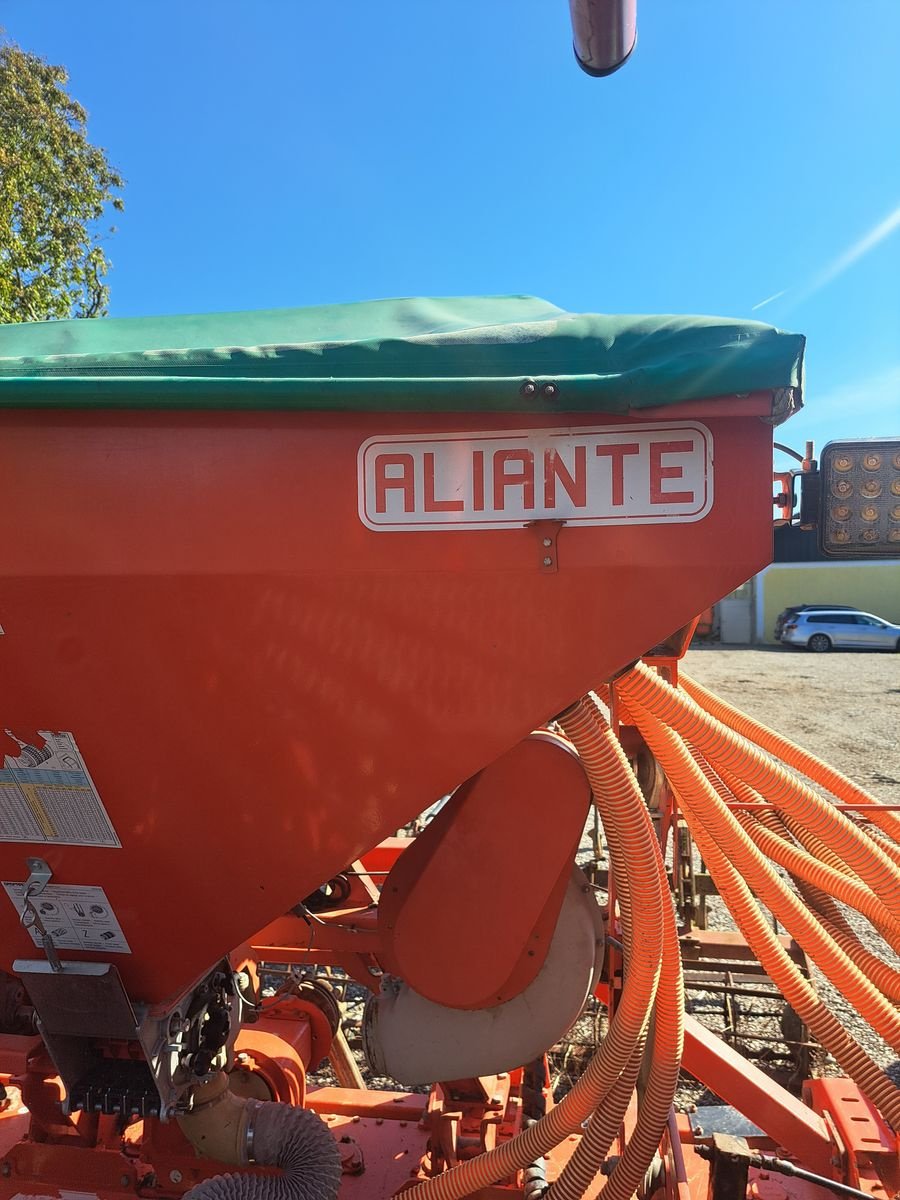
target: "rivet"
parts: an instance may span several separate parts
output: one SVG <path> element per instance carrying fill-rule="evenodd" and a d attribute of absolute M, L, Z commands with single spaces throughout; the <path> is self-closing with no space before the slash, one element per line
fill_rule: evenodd
<path fill-rule="evenodd" d="M 182 1172 L 176 1168 L 171 1170 L 169 1173 L 169 1180 L 173 1183 L 181 1183 L 183 1178 Z"/>
<path fill-rule="evenodd" d="M 544 396 L 548 398 L 554 398 L 558 393 L 558 386 L 552 383 L 546 383 L 541 389 Z"/>
<path fill-rule="evenodd" d="M 545 556 L 543 559 L 543 566 L 551 566 L 553 561 L 551 556 Z"/>
<path fill-rule="evenodd" d="M 524 396 L 533 396 L 537 390 L 537 385 L 532 380 L 527 380 L 520 386 L 520 394 Z"/>
<path fill-rule="evenodd" d="M 546 536 L 543 540 L 543 545 L 549 548 L 552 544 L 552 539 Z"/>

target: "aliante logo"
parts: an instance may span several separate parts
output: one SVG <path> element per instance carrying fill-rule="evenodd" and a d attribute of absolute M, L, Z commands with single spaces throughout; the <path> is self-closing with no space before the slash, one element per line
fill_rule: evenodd
<path fill-rule="evenodd" d="M 709 429 L 693 421 L 577 429 L 568 428 L 369 438 L 359 449 L 359 516 L 364 525 L 375 531 L 517 529 L 536 519 L 556 519 L 587 526 L 697 522 L 709 512 L 713 501 L 713 442 Z"/>

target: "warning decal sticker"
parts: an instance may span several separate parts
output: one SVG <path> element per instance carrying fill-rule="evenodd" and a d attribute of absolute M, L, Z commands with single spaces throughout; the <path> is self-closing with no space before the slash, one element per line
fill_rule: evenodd
<path fill-rule="evenodd" d="M 29 1194 L 17 1193 L 10 1200 L 101 1200 L 97 1193 L 92 1193 L 76 1192 L 59 1189 L 57 1196 L 51 1196 L 45 1193 L 39 1195 L 30 1193 Z"/>
<path fill-rule="evenodd" d="M 46 884 L 40 893 L 32 897 L 31 903 L 37 911 L 45 929 L 57 949 L 100 951 L 106 953 L 131 954 L 130 948 L 103 889 L 99 887 Z M 24 894 L 27 884 L 3 881 L 3 886 L 21 919 L 25 908 Z M 41 935 L 33 924 L 29 929 L 36 946 L 42 946 Z"/>
<path fill-rule="evenodd" d="M 17 757 L 6 756 L 0 769 L 0 841 L 107 847 L 118 848 L 121 844 L 71 733 L 39 731 L 45 745 L 37 747 L 22 741 L 7 729 L 5 734 L 19 745 L 21 753 Z"/>

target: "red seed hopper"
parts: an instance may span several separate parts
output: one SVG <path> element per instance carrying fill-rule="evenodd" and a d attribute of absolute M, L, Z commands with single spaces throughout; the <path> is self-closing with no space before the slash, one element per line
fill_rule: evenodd
<path fill-rule="evenodd" d="M 66 884 L 103 887 L 123 951 L 115 960 L 131 996 L 154 1003 L 171 998 L 242 940 L 509 748 L 591 686 L 632 661 L 769 562 L 771 425 L 797 401 L 802 338 L 723 319 L 577 317 L 530 298 L 390 302 L 291 312 L 57 324 L 0 330 L 0 489 L 7 533 L 0 594 L 4 750 L 1 879 L 25 882 L 27 856 L 39 854 Z M 7 966 L 35 948 L 12 903 L 2 903 L 0 931 Z M 60 946 L 77 959 L 104 954 L 93 932 L 75 925 L 70 908 Z"/>

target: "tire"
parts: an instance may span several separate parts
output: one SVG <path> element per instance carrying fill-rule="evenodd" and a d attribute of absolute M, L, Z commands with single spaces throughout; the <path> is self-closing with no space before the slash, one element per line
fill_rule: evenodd
<path fill-rule="evenodd" d="M 829 652 L 832 648 L 832 643 L 830 639 L 827 635 L 820 633 L 816 633 L 810 637 L 807 644 L 807 648 L 812 651 L 818 653 Z"/>

